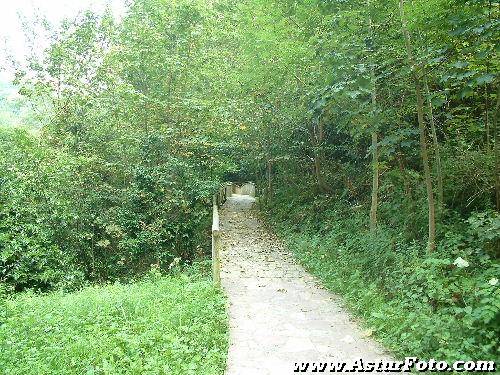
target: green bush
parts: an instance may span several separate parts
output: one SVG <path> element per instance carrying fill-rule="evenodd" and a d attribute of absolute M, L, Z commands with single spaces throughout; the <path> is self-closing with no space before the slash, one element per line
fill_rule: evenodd
<path fill-rule="evenodd" d="M 62 287 L 68 290 L 78 288 L 87 282 L 124 280 L 147 271 L 153 263 L 164 269 L 177 257 L 188 263 L 198 254 L 208 251 L 210 216 L 210 196 L 218 185 L 217 179 L 206 178 L 204 169 L 196 166 L 196 161 L 182 160 L 161 151 L 166 148 L 165 137 L 152 134 L 140 139 L 138 150 L 133 151 L 141 156 L 133 166 L 109 162 L 96 155 L 78 156 L 47 144 L 45 137 L 31 134 L 23 130 L 0 128 L 0 281 L 15 287 L 16 292 L 27 289 L 48 290 Z"/>
<path fill-rule="evenodd" d="M 173 277 L 162 277 L 153 271 L 147 278 L 134 284 L 118 284 L 96 287 L 88 287 L 73 293 L 55 292 L 41 296 L 25 292 L 5 300 L 5 317 L 0 317 L 0 368 L 3 375 L 52 374 L 147 374 L 212 375 L 224 373 L 227 345 L 227 326 L 224 297 L 207 279 L 183 274 Z"/>
<path fill-rule="evenodd" d="M 69 191 L 70 187 L 77 184 L 77 160 L 55 150 L 42 146 L 35 137 L 22 130 L 9 130 L 0 128 L 0 282 L 7 283 L 19 290 L 26 288 L 45 289 L 58 286 L 73 287 L 81 284 L 83 277 L 83 270 L 77 265 L 76 252 L 72 248 L 69 234 L 77 216 L 76 204 Z"/>

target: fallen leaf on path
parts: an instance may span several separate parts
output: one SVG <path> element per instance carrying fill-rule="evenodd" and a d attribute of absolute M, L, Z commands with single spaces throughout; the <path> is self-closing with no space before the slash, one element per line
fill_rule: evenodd
<path fill-rule="evenodd" d="M 373 334 L 373 329 L 368 329 L 364 331 L 362 335 L 362 337 L 371 337 Z"/>

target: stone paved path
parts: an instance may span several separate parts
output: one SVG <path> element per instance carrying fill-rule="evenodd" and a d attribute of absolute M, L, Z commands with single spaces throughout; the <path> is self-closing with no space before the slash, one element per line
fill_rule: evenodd
<path fill-rule="evenodd" d="M 265 229 L 252 210 L 254 199 L 248 196 L 234 196 L 228 199 L 221 212 L 221 223 L 224 249 L 222 253 L 222 284 L 229 298 L 230 332 L 230 345 L 226 375 L 294 375 L 295 362 L 325 362 L 353 360 L 360 357 L 365 360 L 388 359 L 382 348 L 372 341 L 352 320 L 342 307 L 340 300 L 320 286 L 317 280 L 296 263 L 283 247 L 276 236 Z"/>

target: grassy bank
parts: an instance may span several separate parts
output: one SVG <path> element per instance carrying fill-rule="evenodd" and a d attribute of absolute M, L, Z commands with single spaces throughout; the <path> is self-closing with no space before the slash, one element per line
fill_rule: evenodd
<path fill-rule="evenodd" d="M 312 194 L 284 190 L 275 195 L 271 203 L 262 206 L 268 221 L 273 223 L 289 248 L 306 268 L 321 279 L 326 287 L 343 296 L 348 307 L 372 330 L 374 335 L 398 356 L 413 356 L 446 360 L 470 359 L 481 360 L 499 360 L 500 314 L 500 293 L 498 283 L 499 266 L 497 261 L 477 249 L 484 245 L 468 228 L 447 228 L 447 233 L 440 241 L 437 250 L 431 254 L 426 253 L 425 243 L 410 241 L 396 230 L 381 225 L 377 234 L 372 236 L 367 227 L 367 214 L 366 209 L 326 197 L 308 199 Z M 464 262 L 455 261 L 460 257 Z"/>
<path fill-rule="evenodd" d="M 129 285 L 118 284 L 87 288 L 75 293 L 57 292 L 41 296 L 25 293 L 3 301 L 4 314 L 0 318 L 0 372 L 5 375 L 54 374 L 203 374 L 207 375 L 224 374 L 227 349 L 227 324 L 222 293 L 213 288 L 208 280 L 186 275 L 168 277 L 152 274 L 145 280 Z"/>

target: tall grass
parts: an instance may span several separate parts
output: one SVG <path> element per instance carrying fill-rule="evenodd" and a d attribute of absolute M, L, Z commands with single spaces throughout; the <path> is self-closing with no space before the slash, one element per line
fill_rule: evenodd
<path fill-rule="evenodd" d="M 214 375 L 224 373 L 227 348 L 227 323 L 224 308 L 224 297 L 208 280 L 182 275 L 165 277 L 157 275 L 136 283 L 127 285 L 118 284 L 103 286 L 89 287 L 74 293 L 57 292 L 42 296 L 26 293 L 4 301 L 4 314 L 0 316 L 0 373 L 5 375 L 56 374 L 194 374 Z"/>

